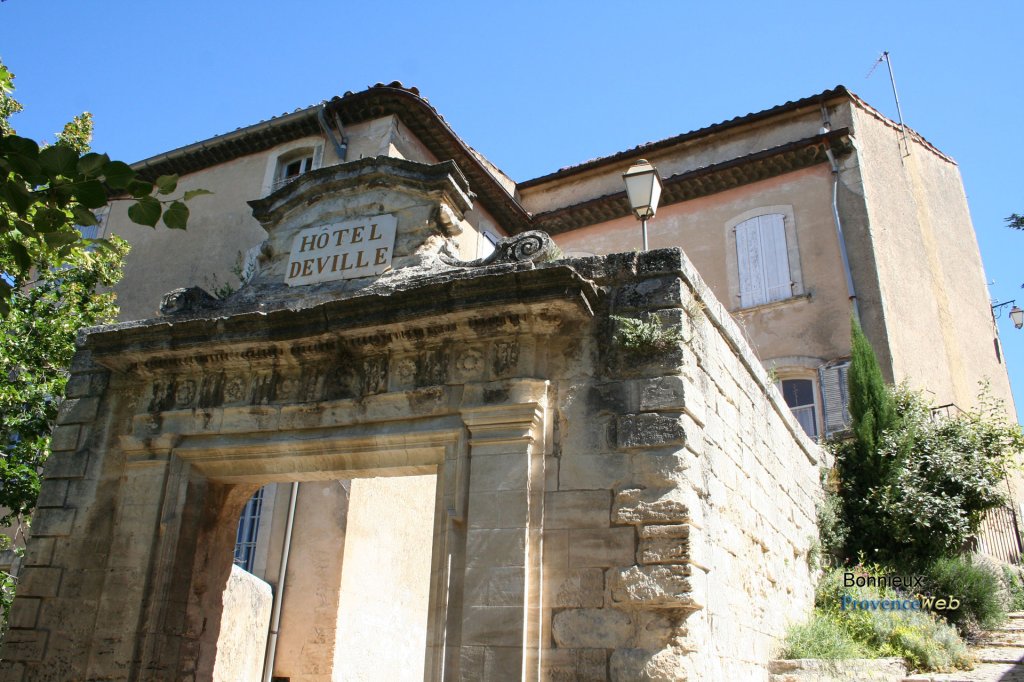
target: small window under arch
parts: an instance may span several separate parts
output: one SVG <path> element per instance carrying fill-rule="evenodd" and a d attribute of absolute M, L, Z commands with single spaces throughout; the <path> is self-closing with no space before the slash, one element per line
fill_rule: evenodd
<path fill-rule="evenodd" d="M 792 413 L 808 436 L 816 439 L 818 435 L 818 424 L 814 381 L 810 379 L 781 379 L 780 386 L 783 396 Z"/>

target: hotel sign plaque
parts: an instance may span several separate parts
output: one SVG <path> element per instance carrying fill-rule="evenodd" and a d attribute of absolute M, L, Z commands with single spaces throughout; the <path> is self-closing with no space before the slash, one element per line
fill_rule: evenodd
<path fill-rule="evenodd" d="M 391 266 L 398 219 L 391 213 L 305 229 L 298 232 L 293 241 L 284 282 L 290 286 L 304 285 L 337 280 L 380 275 Z"/>

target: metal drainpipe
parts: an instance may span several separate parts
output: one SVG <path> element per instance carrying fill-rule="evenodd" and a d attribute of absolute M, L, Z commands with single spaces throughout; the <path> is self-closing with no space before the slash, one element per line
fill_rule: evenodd
<path fill-rule="evenodd" d="M 833 176 L 832 203 L 831 203 L 834 221 L 847 288 L 849 301 L 850 301 L 854 318 L 860 323 L 859 308 L 849 263 L 845 239 L 842 229 L 838 208 L 839 167 L 827 140 L 825 153 L 828 158 Z M 823 132 L 827 132 L 831 126 L 829 121 L 824 116 L 825 112 L 823 104 Z"/>
<path fill-rule="evenodd" d="M 337 125 L 341 139 L 339 140 L 330 126 L 325 115 L 326 107 L 326 103 L 320 106 L 317 117 L 319 124 L 326 135 L 331 142 L 335 150 L 340 162 L 345 162 L 347 154 L 347 141 L 339 118 L 335 113 L 334 118 Z"/>
<path fill-rule="evenodd" d="M 286 573 L 290 549 L 299 484 L 298 482 L 293 482 L 291 488 L 290 501 L 286 524 L 279 574 L 278 585 L 274 595 L 272 610 L 272 615 L 263 674 L 262 678 L 263 682 L 270 682 L 272 677 L 280 624 L 281 608 L 285 591 Z"/>

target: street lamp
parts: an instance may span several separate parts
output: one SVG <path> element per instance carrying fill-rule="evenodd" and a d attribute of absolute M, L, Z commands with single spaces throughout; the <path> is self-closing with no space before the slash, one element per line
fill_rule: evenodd
<path fill-rule="evenodd" d="M 631 209 L 634 214 L 642 223 L 643 250 L 648 251 L 647 226 L 647 220 L 655 216 L 663 186 L 662 181 L 656 168 L 646 160 L 642 159 L 632 165 L 623 175 L 627 194 Z"/>
<path fill-rule="evenodd" d="M 1013 306 L 1008 314 L 1011 321 L 1014 325 L 1016 329 L 1021 329 L 1024 325 L 1024 310 L 1015 304 L 1014 299 L 1000 303 L 996 303 L 992 304 L 992 309 L 993 319 L 999 319 L 1001 309 L 1009 305 Z"/>
<path fill-rule="evenodd" d="M 1021 329 L 1024 325 L 1024 311 L 1020 307 L 1015 305 L 1009 312 L 1009 316 L 1016 329 Z"/>

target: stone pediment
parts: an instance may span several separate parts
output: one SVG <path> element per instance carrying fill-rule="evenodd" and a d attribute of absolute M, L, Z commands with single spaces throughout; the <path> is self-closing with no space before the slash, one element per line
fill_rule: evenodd
<path fill-rule="evenodd" d="M 308 172 L 262 199 L 248 202 L 269 237 L 261 246 L 255 273 L 240 289 L 222 302 L 197 288 L 177 290 L 166 295 L 160 310 L 165 315 L 182 316 L 238 313 L 242 311 L 307 308 L 328 301 L 376 292 L 387 293 L 459 268 L 541 259 L 552 244 L 545 233 L 528 232 L 502 240 L 488 258 L 465 260 L 467 246 L 476 240 L 466 238 L 475 229 L 464 217 L 473 206 L 473 195 L 459 167 L 452 161 L 429 164 L 379 155 Z"/>
<path fill-rule="evenodd" d="M 252 284 L 298 286 L 375 277 L 393 270 L 432 265 L 443 248 L 458 237 L 466 228 L 464 213 L 473 207 L 469 185 L 454 161 L 429 164 L 382 156 L 350 162 L 309 172 L 265 198 L 250 202 L 254 214 L 268 233 L 261 266 Z"/>

